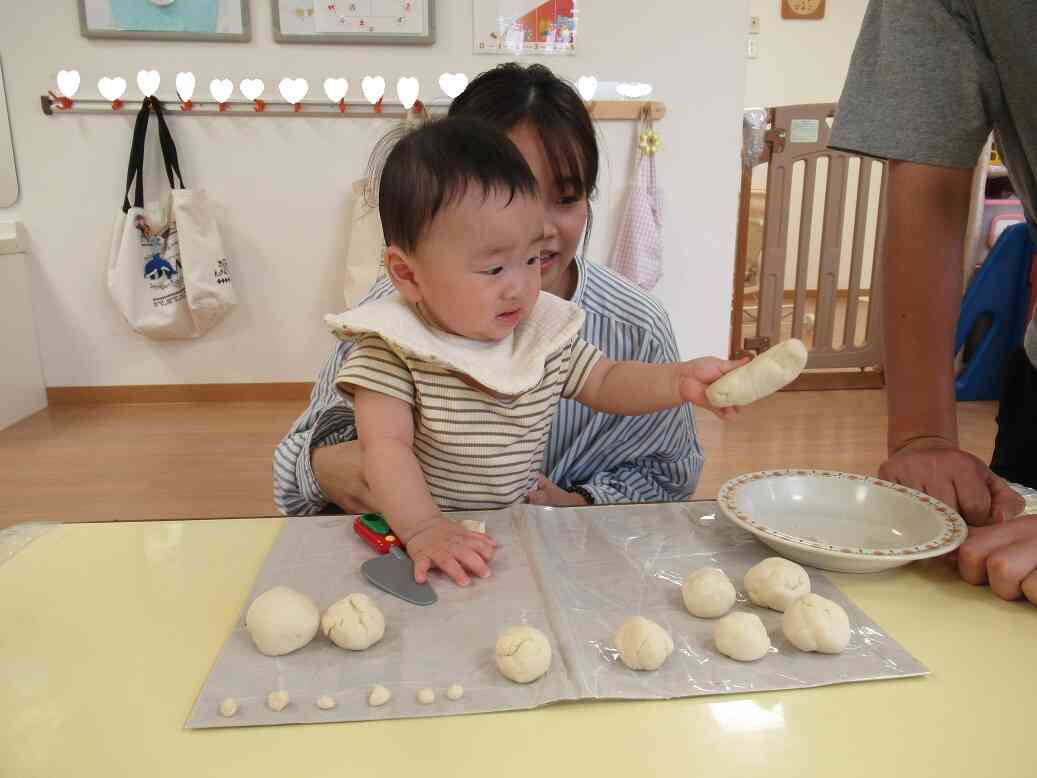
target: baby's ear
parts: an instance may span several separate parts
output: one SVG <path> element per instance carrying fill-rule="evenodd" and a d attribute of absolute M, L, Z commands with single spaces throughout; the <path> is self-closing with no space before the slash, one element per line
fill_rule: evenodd
<path fill-rule="evenodd" d="M 416 304 L 422 300 L 422 294 L 413 267 L 413 259 L 405 252 L 397 246 L 389 245 L 385 250 L 383 261 L 388 275 L 396 288 L 407 302 Z"/>

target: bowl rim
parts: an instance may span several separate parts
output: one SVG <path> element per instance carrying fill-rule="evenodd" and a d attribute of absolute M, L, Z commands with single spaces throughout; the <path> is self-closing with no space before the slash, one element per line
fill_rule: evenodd
<path fill-rule="evenodd" d="M 922 492 L 875 477 L 829 470 L 802 468 L 791 468 L 779 470 L 767 470 L 744 474 L 728 480 L 719 491 L 717 501 L 722 513 L 732 522 L 758 536 L 774 538 L 798 546 L 844 558 L 857 559 L 862 557 L 896 559 L 922 559 L 949 553 L 962 544 L 967 536 L 967 525 L 959 514 L 944 503 Z M 784 477 L 831 478 L 891 490 L 915 500 L 936 514 L 943 521 L 943 531 L 931 540 L 910 547 L 894 548 L 871 548 L 837 545 L 798 536 L 779 530 L 752 517 L 737 507 L 736 498 L 741 488 L 747 484 Z"/>

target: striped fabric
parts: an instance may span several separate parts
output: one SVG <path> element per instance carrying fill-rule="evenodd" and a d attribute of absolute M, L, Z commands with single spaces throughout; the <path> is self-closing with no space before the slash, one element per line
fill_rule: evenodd
<path fill-rule="evenodd" d="M 336 376 L 336 387 L 351 405 L 354 387 L 362 387 L 400 400 L 414 407 L 414 451 L 434 500 L 441 510 L 494 509 L 521 502 L 536 484 L 542 463 L 554 412 L 560 397 L 576 397 L 601 353 L 582 339 L 546 357 L 543 380 L 526 394 L 501 400 L 469 385 L 461 375 L 393 349 L 381 338 L 371 335 L 360 338 Z"/>
<path fill-rule="evenodd" d="M 561 400 L 550 431 L 544 463 L 546 475 L 565 490 L 583 486 L 599 504 L 681 500 L 692 494 L 698 482 L 703 462 L 690 405 L 637 418 L 596 413 L 572 400 Z M 584 309 L 586 317 L 581 336 L 613 360 L 668 362 L 680 359 L 667 314 L 654 299 L 604 266 L 577 257 L 578 283 L 572 301 Z M 313 389 L 310 404 L 275 450 L 273 465 L 274 497 L 279 510 L 286 515 L 311 515 L 324 511 L 329 503 L 313 476 L 310 458 L 312 448 L 356 440 L 353 412 L 342 400 L 335 387 L 335 377 L 354 344 L 341 341 L 328 358 Z M 380 299 L 394 291 L 391 282 L 384 278 L 375 285 L 366 299 Z"/>

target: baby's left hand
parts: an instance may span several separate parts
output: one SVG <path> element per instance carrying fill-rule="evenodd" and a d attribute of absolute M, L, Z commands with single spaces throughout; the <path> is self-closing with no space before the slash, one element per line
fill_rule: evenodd
<path fill-rule="evenodd" d="M 709 402 L 706 393 L 708 386 L 726 374 L 750 362 L 748 357 L 734 361 L 711 357 L 703 357 L 678 364 L 679 391 L 683 400 L 705 408 L 721 418 L 727 420 L 735 418 L 738 413 L 737 407 L 716 407 Z"/>
<path fill-rule="evenodd" d="M 528 503 L 534 505 L 556 507 L 578 507 L 588 505 L 587 501 L 578 494 L 564 490 L 542 474 L 538 478 L 538 484 L 527 496 Z"/>

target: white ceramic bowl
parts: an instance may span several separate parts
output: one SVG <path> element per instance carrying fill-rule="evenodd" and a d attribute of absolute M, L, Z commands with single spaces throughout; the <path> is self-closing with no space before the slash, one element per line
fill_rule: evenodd
<path fill-rule="evenodd" d="M 722 486 L 717 500 L 724 515 L 783 556 L 814 567 L 838 572 L 876 572 L 954 551 L 965 539 L 968 531 L 963 519 L 946 505 L 925 494 L 900 485 L 865 476 L 818 470 L 783 470 L 751 473 L 733 479 Z"/>

